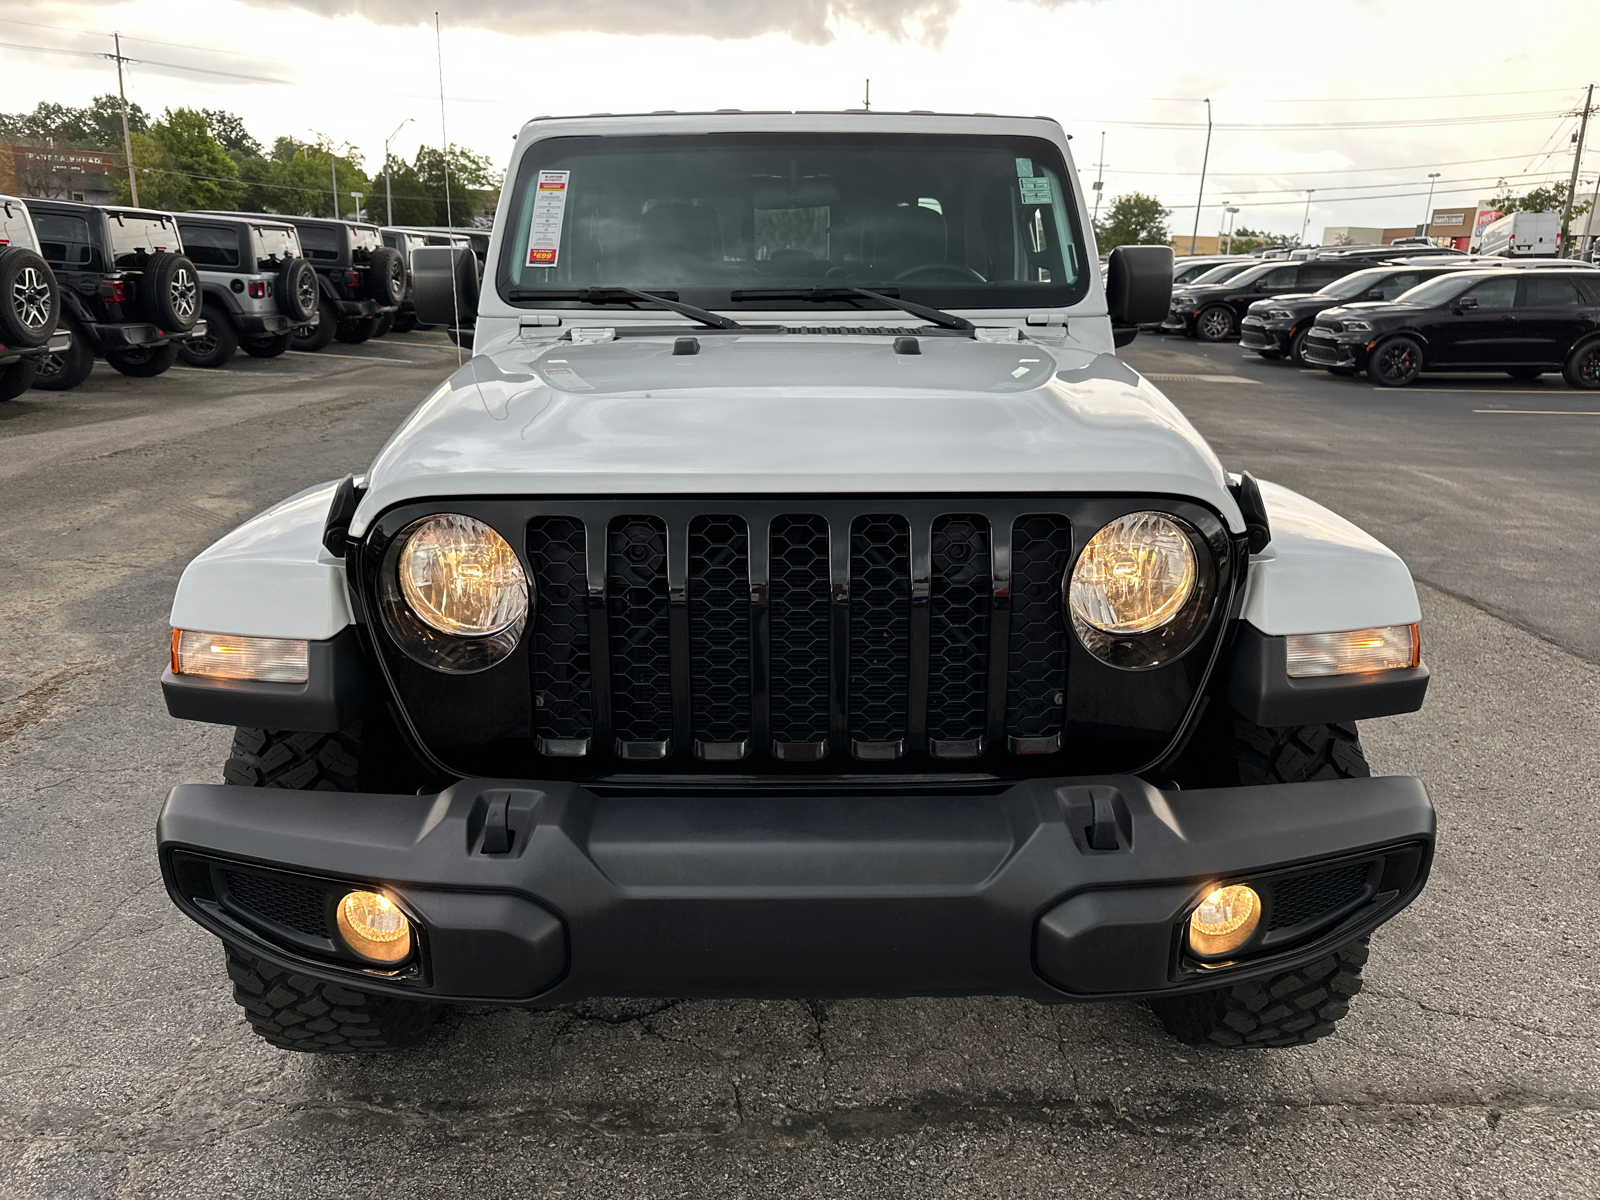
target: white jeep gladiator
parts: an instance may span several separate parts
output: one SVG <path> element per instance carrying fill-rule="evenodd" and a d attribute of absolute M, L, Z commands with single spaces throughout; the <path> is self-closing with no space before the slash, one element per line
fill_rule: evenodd
<path fill-rule="evenodd" d="M 1143 1000 L 1186 1043 L 1235 1047 L 1302 1045 L 1332 1031 L 1359 988 L 1369 935 L 1419 895 L 1433 855 L 1434 810 L 1416 778 L 1371 776 L 1353 722 L 1418 709 L 1426 691 L 1415 586 L 1398 557 L 1350 523 L 1289 490 L 1229 472 L 1177 409 L 1113 351 L 1166 312 L 1172 257 L 1164 247 L 1117 248 L 1102 270 L 1063 128 L 1043 117 L 726 113 L 535 119 L 518 136 L 485 268 L 459 247 L 416 251 L 418 317 L 471 335 L 474 355 L 423 400 L 364 472 L 294 495 L 210 547 L 185 570 L 174 604 L 171 666 L 161 680 L 172 716 L 239 727 L 221 783 L 176 786 L 158 819 L 160 866 L 176 906 L 223 942 L 236 996 L 257 1033 L 287 1050 L 352 1051 L 412 1044 L 446 1004 L 551 1006 L 595 996 L 800 997 L 1013 994 L 1042 1001 Z"/>

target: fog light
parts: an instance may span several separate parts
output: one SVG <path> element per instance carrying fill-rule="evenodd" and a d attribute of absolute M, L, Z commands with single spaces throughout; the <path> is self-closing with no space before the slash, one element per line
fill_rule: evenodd
<path fill-rule="evenodd" d="M 171 650 L 171 668 L 174 674 L 202 675 L 220 679 L 288 683 L 306 683 L 309 675 L 309 646 L 307 640 L 254 637 L 174 629 Z"/>
<path fill-rule="evenodd" d="M 413 947 L 409 922 L 404 913 L 386 895 L 358 889 L 349 893 L 340 900 L 337 908 L 336 923 L 341 936 L 352 951 L 367 959 L 384 963 L 396 963 L 409 956 Z"/>
<path fill-rule="evenodd" d="M 1259 895 L 1247 885 L 1229 885 L 1212 890 L 1201 902 L 1190 917 L 1188 939 L 1191 950 L 1200 956 L 1213 957 L 1230 953 L 1247 943 L 1260 921 L 1261 907 Z"/>

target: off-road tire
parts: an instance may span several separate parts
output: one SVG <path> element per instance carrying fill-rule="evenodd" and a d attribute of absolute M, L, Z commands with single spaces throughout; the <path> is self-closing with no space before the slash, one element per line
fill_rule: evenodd
<path fill-rule="evenodd" d="M 1150 1000 L 1149 1005 L 1167 1032 L 1185 1044 L 1210 1048 L 1241 1049 L 1306 1045 L 1336 1032 L 1337 1023 L 1349 1012 L 1350 1000 L 1362 990 L 1362 969 L 1368 958 L 1368 938 L 1362 937 L 1304 967 L 1257 980 L 1205 992 Z"/>
<path fill-rule="evenodd" d="M 305 259 L 289 258 L 280 267 L 276 284 L 275 297 L 279 311 L 297 323 L 308 321 L 317 313 L 320 296 L 315 270 Z"/>
<path fill-rule="evenodd" d="M 1568 356 L 1563 368 L 1563 377 L 1570 387 L 1583 390 L 1600 389 L 1600 339 L 1594 339 L 1577 345 Z"/>
<path fill-rule="evenodd" d="M 1213 304 L 1205 307 L 1197 315 L 1195 321 L 1196 336 L 1203 342 L 1214 343 L 1226 341 L 1238 336 L 1238 320 L 1232 309 L 1222 304 Z"/>
<path fill-rule="evenodd" d="M 335 335 L 337 324 L 337 316 L 332 302 L 326 296 L 319 296 L 319 322 L 314 326 L 298 326 L 291 330 L 291 345 L 296 351 L 309 352 L 320 351 L 331 343 Z"/>
<path fill-rule="evenodd" d="M 362 344 L 372 337 L 376 321 L 375 317 L 364 317 L 338 322 L 335 327 L 334 338 L 340 342 L 346 344 Z"/>
<path fill-rule="evenodd" d="M 59 354 L 47 354 L 37 358 L 38 368 L 33 387 L 38 390 L 63 391 L 75 388 L 88 379 L 92 371 L 95 358 L 94 348 L 83 328 L 74 321 L 69 319 L 63 321 L 71 334 L 71 344 L 66 352 Z"/>
<path fill-rule="evenodd" d="M 254 1033 L 269 1043 L 285 1050 L 316 1053 L 354 1053 L 396 1050 L 416 1045 L 434 1023 L 443 1007 L 437 1004 L 376 996 L 279 968 L 231 947 L 225 947 L 228 974 L 233 983 L 233 993 Z"/>
<path fill-rule="evenodd" d="M 223 771 L 225 782 L 241 786 L 298 790 L 392 793 L 412 793 L 431 779 L 426 768 L 419 764 L 389 716 L 381 710 L 329 734 L 239 727 Z"/>
<path fill-rule="evenodd" d="M 1377 344 L 1368 356 L 1368 375 L 1373 383 L 1382 387 L 1407 387 L 1420 377 L 1423 366 L 1422 347 L 1413 339 L 1400 334 L 1383 340 Z"/>
<path fill-rule="evenodd" d="M 373 251 L 367 265 L 366 294 L 383 307 L 399 305 L 404 299 L 407 269 L 405 256 L 391 247 L 381 247 Z"/>
<path fill-rule="evenodd" d="M 186 366 L 212 369 L 222 367 L 231 360 L 239 348 L 240 340 L 229 318 L 218 305 L 209 302 L 204 305 L 203 316 L 208 325 L 204 338 L 191 338 L 179 344 L 178 358 Z"/>
<path fill-rule="evenodd" d="M 293 334 L 286 332 L 281 334 L 243 336 L 240 341 L 241 348 L 251 357 L 262 358 L 274 358 L 282 355 L 289 349 Z"/>
<path fill-rule="evenodd" d="M 1209 707 L 1173 773 L 1177 782 L 1186 789 L 1311 782 L 1332 779 L 1369 777 L 1371 773 L 1354 722 L 1284 727 L 1263 727 L 1238 715 L 1224 703 L 1216 702 Z"/>
<path fill-rule="evenodd" d="M 393 331 L 401 333 L 408 333 L 417 330 L 420 324 L 414 312 L 410 313 L 398 313 L 393 316 Z"/>
<path fill-rule="evenodd" d="M 198 274 L 192 262 L 184 255 L 169 251 L 158 251 L 145 262 L 139 284 L 140 307 L 145 317 L 165 332 L 186 332 L 194 327 L 201 315 L 203 300 Z"/>
<path fill-rule="evenodd" d="M 51 268 L 40 255 L 22 246 L 0 247 L 0 344 L 24 348 L 37 348 L 47 344 L 61 317 L 61 301 L 59 287 Z"/>
<path fill-rule="evenodd" d="M 38 357 L 32 357 L 19 360 L 6 366 L 0 366 L 0 403 L 10 401 L 20 396 L 32 386 L 38 370 Z"/>
<path fill-rule="evenodd" d="M 130 347 L 106 352 L 106 360 L 114 369 L 127 376 L 139 378 L 149 378 L 164 374 L 177 362 L 179 351 L 178 343 L 168 343 L 154 347 Z"/>

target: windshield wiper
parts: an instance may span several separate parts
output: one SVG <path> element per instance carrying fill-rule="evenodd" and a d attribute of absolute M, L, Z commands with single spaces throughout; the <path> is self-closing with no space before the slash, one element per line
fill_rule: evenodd
<path fill-rule="evenodd" d="M 733 290 L 730 295 L 731 301 L 797 299 L 817 302 L 835 299 L 851 299 L 857 296 L 864 296 L 932 322 L 940 327 L 963 331 L 971 331 L 976 327 L 966 319 L 935 308 L 900 299 L 897 288 L 891 291 L 877 291 L 855 286 L 845 285 L 824 287 Z"/>
<path fill-rule="evenodd" d="M 510 300 L 574 300 L 595 304 L 643 301 L 677 313 L 709 326 L 727 330 L 737 330 L 747 328 L 736 321 L 678 301 L 676 292 L 650 293 L 629 287 L 610 286 L 565 290 L 537 289 L 513 289 L 510 294 Z"/>

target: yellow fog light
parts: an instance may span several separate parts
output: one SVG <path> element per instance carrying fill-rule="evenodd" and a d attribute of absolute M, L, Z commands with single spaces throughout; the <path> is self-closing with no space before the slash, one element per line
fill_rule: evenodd
<path fill-rule="evenodd" d="M 411 953 L 412 940 L 409 922 L 404 913 L 386 895 L 358 889 L 345 895 L 338 903 L 336 921 L 339 933 L 351 950 L 364 958 L 383 963 L 400 962 Z"/>
<path fill-rule="evenodd" d="M 1213 957 L 1233 952 L 1246 943 L 1257 928 L 1261 914 L 1260 897 L 1247 885 L 1229 885 L 1212 890 L 1201 902 L 1190 917 L 1188 939 L 1191 950 L 1200 956 Z"/>

